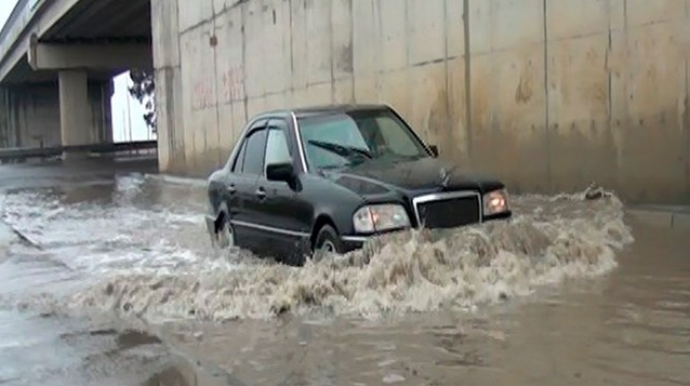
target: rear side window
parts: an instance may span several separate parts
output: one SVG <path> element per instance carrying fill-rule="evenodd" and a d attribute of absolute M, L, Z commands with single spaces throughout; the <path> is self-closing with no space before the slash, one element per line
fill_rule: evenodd
<path fill-rule="evenodd" d="M 258 129 L 260 130 L 253 131 L 247 138 L 243 146 L 244 158 L 242 169 L 242 174 L 251 174 L 262 175 L 264 164 L 264 153 L 266 142 L 266 129 Z"/>
<path fill-rule="evenodd" d="M 232 172 L 235 173 L 239 173 L 242 171 L 244 163 L 244 159 L 246 151 L 247 145 L 247 141 L 245 140 L 242 144 L 241 148 L 236 157 L 235 162 L 233 166 Z"/>

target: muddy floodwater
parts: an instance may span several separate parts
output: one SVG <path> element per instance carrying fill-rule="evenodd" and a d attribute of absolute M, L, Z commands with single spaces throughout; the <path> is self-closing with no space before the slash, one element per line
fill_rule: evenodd
<path fill-rule="evenodd" d="M 172 181 L 147 173 L 92 174 L 42 171 L 42 177 L 28 181 L 12 168 L 0 173 L 0 272 L 0 384 L 83 385 L 472 385 L 690 385 L 690 237 L 684 232 L 633 222 L 616 196 L 584 201 L 583 194 L 511 197 L 515 219 L 443 232 L 410 232 L 372 241 L 363 251 L 293 269 L 242 251 L 217 252 L 211 249 L 202 221 L 206 205 L 203 181 Z"/>

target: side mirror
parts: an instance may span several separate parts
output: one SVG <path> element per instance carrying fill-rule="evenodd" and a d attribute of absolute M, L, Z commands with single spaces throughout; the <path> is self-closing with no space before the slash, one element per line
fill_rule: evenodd
<path fill-rule="evenodd" d="M 435 145 L 430 145 L 429 148 L 431 151 L 434 157 L 438 157 L 439 155 L 439 151 L 437 146 Z"/>
<path fill-rule="evenodd" d="M 279 163 L 271 164 L 267 165 L 266 170 L 266 178 L 270 181 L 278 181 L 290 183 L 294 180 L 294 169 L 292 163 L 287 162 L 285 163 Z"/>

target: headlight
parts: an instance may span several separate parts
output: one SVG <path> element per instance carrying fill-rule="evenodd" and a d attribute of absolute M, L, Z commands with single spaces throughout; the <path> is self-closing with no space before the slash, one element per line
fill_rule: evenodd
<path fill-rule="evenodd" d="M 357 233 L 369 233 L 407 227 L 410 227 L 410 221 L 406 211 L 401 205 L 392 204 L 377 205 L 365 206 L 356 211 L 353 217 L 354 228 Z"/>
<path fill-rule="evenodd" d="M 483 196 L 483 207 L 484 215 L 488 216 L 504 212 L 508 210 L 508 200 L 507 193 L 504 189 L 500 189 L 488 193 Z"/>

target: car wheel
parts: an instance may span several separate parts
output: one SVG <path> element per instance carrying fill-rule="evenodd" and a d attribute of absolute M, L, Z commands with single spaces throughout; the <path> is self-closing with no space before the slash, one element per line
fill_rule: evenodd
<path fill-rule="evenodd" d="M 344 250 L 341 239 L 335 229 L 329 225 L 326 225 L 322 227 L 317 236 L 314 247 L 314 260 L 318 261 L 328 254 L 342 254 Z"/>
<path fill-rule="evenodd" d="M 229 249 L 235 246 L 235 235 L 234 228 L 229 220 L 224 220 L 222 225 L 217 234 L 216 233 L 218 246 L 222 249 Z"/>

